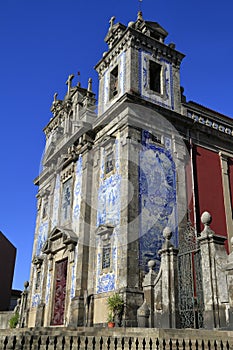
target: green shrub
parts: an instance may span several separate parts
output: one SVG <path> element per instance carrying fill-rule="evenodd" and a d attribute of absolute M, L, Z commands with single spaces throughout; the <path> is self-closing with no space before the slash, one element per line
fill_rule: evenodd
<path fill-rule="evenodd" d="M 9 321 L 9 327 L 12 328 L 16 328 L 17 325 L 19 320 L 19 314 L 17 313 L 15 313 L 11 318 Z"/>
<path fill-rule="evenodd" d="M 113 317 L 115 316 L 119 316 L 122 314 L 124 307 L 124 301 L 121 296 L 117 293 L 114 294 L 108 297 L 107 301 L 107 305 L 110 315 L 111 313 Z"/>

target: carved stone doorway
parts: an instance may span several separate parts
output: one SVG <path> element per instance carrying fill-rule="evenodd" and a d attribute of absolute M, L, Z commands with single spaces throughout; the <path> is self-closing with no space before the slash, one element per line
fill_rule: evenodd
<path fill-rule="evenodd" d="M 55 286 L 53 314 L 52 317 L 51 325 L 63 325 L 64 323 L 65 308 L 66 294 L 67 272 L 67 265 L 68 259 L 67 259 L 57 262 L 56 261 L 55 272 Z"/>
<path fill-rule="evenodd" d="M 203 328 L 203 312 L 204 308 L 203 299 L 202 274 L 201 263 L 201 256 L 195 231 L 195 230 L 189 221 L 186 228 L 181 234 L 179 238 L 178 270 L 179 298 L 179 328 Z"/>

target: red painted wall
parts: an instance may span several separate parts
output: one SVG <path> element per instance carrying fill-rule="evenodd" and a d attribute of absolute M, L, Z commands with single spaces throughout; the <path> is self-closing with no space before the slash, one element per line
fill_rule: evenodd
<path fill-rule="evenodd" d="M 231 159 L 233 158 L 229 159 L 228 163 L 229 175 L 230 190 L 231 200 L 231 208 L 233 208 L 233 159 Z"/>
<path fill-rule="evenodd" d="M 223 192 L 222 183 L 222 178 L 220 160 L 218 153 L 216 153 L 199 146 L 194 147 L 194 153 L 196 185 L 197 207 L 197 213 L 199 218 L 203 212 L 207 210 L 211 214 L 213 219 L 211 227 L 215 232 L 216 234 L 221 235 L 227 237 L 226 220 L 225 213 Z M 199 224 L 199 229 L 203 230 L 203 225 Z"/>

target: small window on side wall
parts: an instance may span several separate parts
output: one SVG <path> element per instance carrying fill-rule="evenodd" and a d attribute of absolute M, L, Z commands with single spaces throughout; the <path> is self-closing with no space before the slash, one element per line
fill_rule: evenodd
<path fill-rule="evenodd" d="M 48 202 L 45 202 L 43 205 L 42 215 L 42 219 L 46 218 L 47 217 L 48 207 Z"/>
<path fill-rule="evenodd" d="M 110 73 L 110 85 L 109 98 L 110 100 L 114 98 L 118 93 L 118 66 L 116 66 Z"/>
<path fill-rule="evenodd" d="M 102 258 L 102 269 L 110 268 L 111 262 L 111 256 L 110 258 L 111 252 L 111 247 L 109 243 L 108 245 L 104 246 L 103 245 Z"/>
<path fill-rule="evenodd" d="M 111 151 L 106 154 L 105 163 L 105 175 L 109 174 L 110 173 L 114 170 L 114 153 L 115 152 Z"/>
<path fill-rule="evenodd" d="M 153 61 L 150 61 L 149 64 L 149 89 L 153 91 L 160 94 L 161 92 L 161 65 Z"/>
<path fill-rule="evenodd" d="M 36 274 L 36 279 L 35 288 L 37 291 L 40 287 L 41 283 L 41 272 L 39 269 Z"/>

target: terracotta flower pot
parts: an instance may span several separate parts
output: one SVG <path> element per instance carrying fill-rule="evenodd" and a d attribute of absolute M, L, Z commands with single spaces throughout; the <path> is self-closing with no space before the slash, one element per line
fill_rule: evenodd
<path fill-rule="evenodd" d="M 115 322 L 108 322 L 108 328 L 114 328 L 115 326 Z"/>

